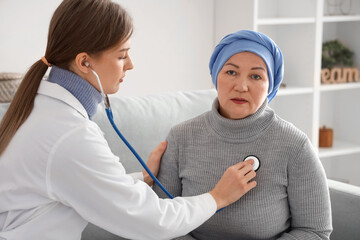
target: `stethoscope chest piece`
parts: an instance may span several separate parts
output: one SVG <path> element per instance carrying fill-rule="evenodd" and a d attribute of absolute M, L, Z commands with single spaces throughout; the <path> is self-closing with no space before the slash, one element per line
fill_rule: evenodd
<path fill-rule="evenodd" d="M 254 160 L 253 169 L 255 172 L 260 168 L 260 162 L 259 158 L 253 155 L 250 155 L 244 158 L 246 159 L 242 160 L 245 161 L 252 159 Z"/>

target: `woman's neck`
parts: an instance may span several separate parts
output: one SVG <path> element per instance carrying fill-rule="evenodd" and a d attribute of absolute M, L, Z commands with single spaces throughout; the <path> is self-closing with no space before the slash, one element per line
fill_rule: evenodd
<path fill-rule="evenodd" d="M 90 120 L 96 112 L 98 105 L 102 99 L 101 95 L 96 88 L 95 88 L 87 81 L 76 74 L 70 71 L 54 66 L 52 66 L 48 80 L 50 82 L 56 83 L 64 88 L 69 91 L 72 95 L 78 99 L 87 112 Z"/>
<path fill-rule="evenodd" d="M 219 112 L 219 104 L 218 99 L 215 99 L 210 113 L 208 118 L 208 122 L 210 126 L 219 136 L 228 140 L 243 141 L 247 141 L 261 134 L 272 124 L 275 117 L 274 111 L 268 107 L 267 100 L 263 103 L 257 111 L 253 114 L 244 118 L 235 120 L 226 118 L 222 116 Z"/>

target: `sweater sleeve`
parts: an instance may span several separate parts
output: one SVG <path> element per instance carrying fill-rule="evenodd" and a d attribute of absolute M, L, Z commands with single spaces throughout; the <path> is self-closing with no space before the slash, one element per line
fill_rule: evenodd
<path fill-rule="evenodd" d="M 86 220 L 110 232 L 129 239 L 171 239 L 188 233 L 200 225 L 216 212 L 216 202 L 209 193 L 187 198 L 160 199 L 146 183 L 139 181 L 128 175 L 116 156 L 113 155 L 106 141 L 98 129 L 92 126 L 84 126 L 75 129 L 61 137 L 54 146 L 50 154 L 47 169 L 47 184 L 48 194 L 50 198 L 72 208 L 82 217 Z"/>
<path fill-rule="evenodd" d="M 289 239 L 328 239 L 332 230 L 330 199 L 325 172 L 319 158 L 318 157 L 309 140 L 307 138 L 294 159 L 291 159 L 288 167 L 288 185 L 287 189 L 291 215 L 291 231 L 282 235 L 279 239 L 284 240 Z"/>
<path fill-rule="evenodd" d="M 181 180 L 179 176 L 179 150 L 178 143 L 176 140 L 176 136 L 173 130 L 171 130 L 167 138 L 168 144 L 165 152 L 162 158 L 161 163 L 160 169 L 157 178 L 162 184 L 174 197 L 182 195 L 182 187 Z M 157 194 L 161 198 L 168 198 L 168 197 L 157 184 L 154 184 L 153 189 Z"/>

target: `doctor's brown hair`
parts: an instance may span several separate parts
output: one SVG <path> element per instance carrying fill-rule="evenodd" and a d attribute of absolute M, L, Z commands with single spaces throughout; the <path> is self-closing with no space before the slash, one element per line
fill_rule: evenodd
<path fill-rule="evenodd" d="M 108 0 L 64 0 L 55 11 L 50 23 L 45 57 L 49 63 L 68 70 L 71 63 L 79 53 L 85 52 L 91 55 L 95 55 L 114 46 L 120 42 L 124 42 L 130 38 L 133 32 L 133 26 L 131 17 L 128 14 L 121 6 Z M 41 81 L 49 67 L 41 60 L 39 60 L 33 64 L 25 75 L 11 103 L 0 124 L 0 155 L 3 153 L 18 129 L 23 124 L 30 114 L 34 105 L 34 100 L 38 90 Z"/>

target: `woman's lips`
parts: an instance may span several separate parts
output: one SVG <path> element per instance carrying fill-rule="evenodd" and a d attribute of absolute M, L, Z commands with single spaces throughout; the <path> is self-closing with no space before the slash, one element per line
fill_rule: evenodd
<path fill-rule="evenodd" d="M 246 99 L 242 98 L 232 98 L 231 101 L 236 104 L 244 104 L 248 102 Z"/>

